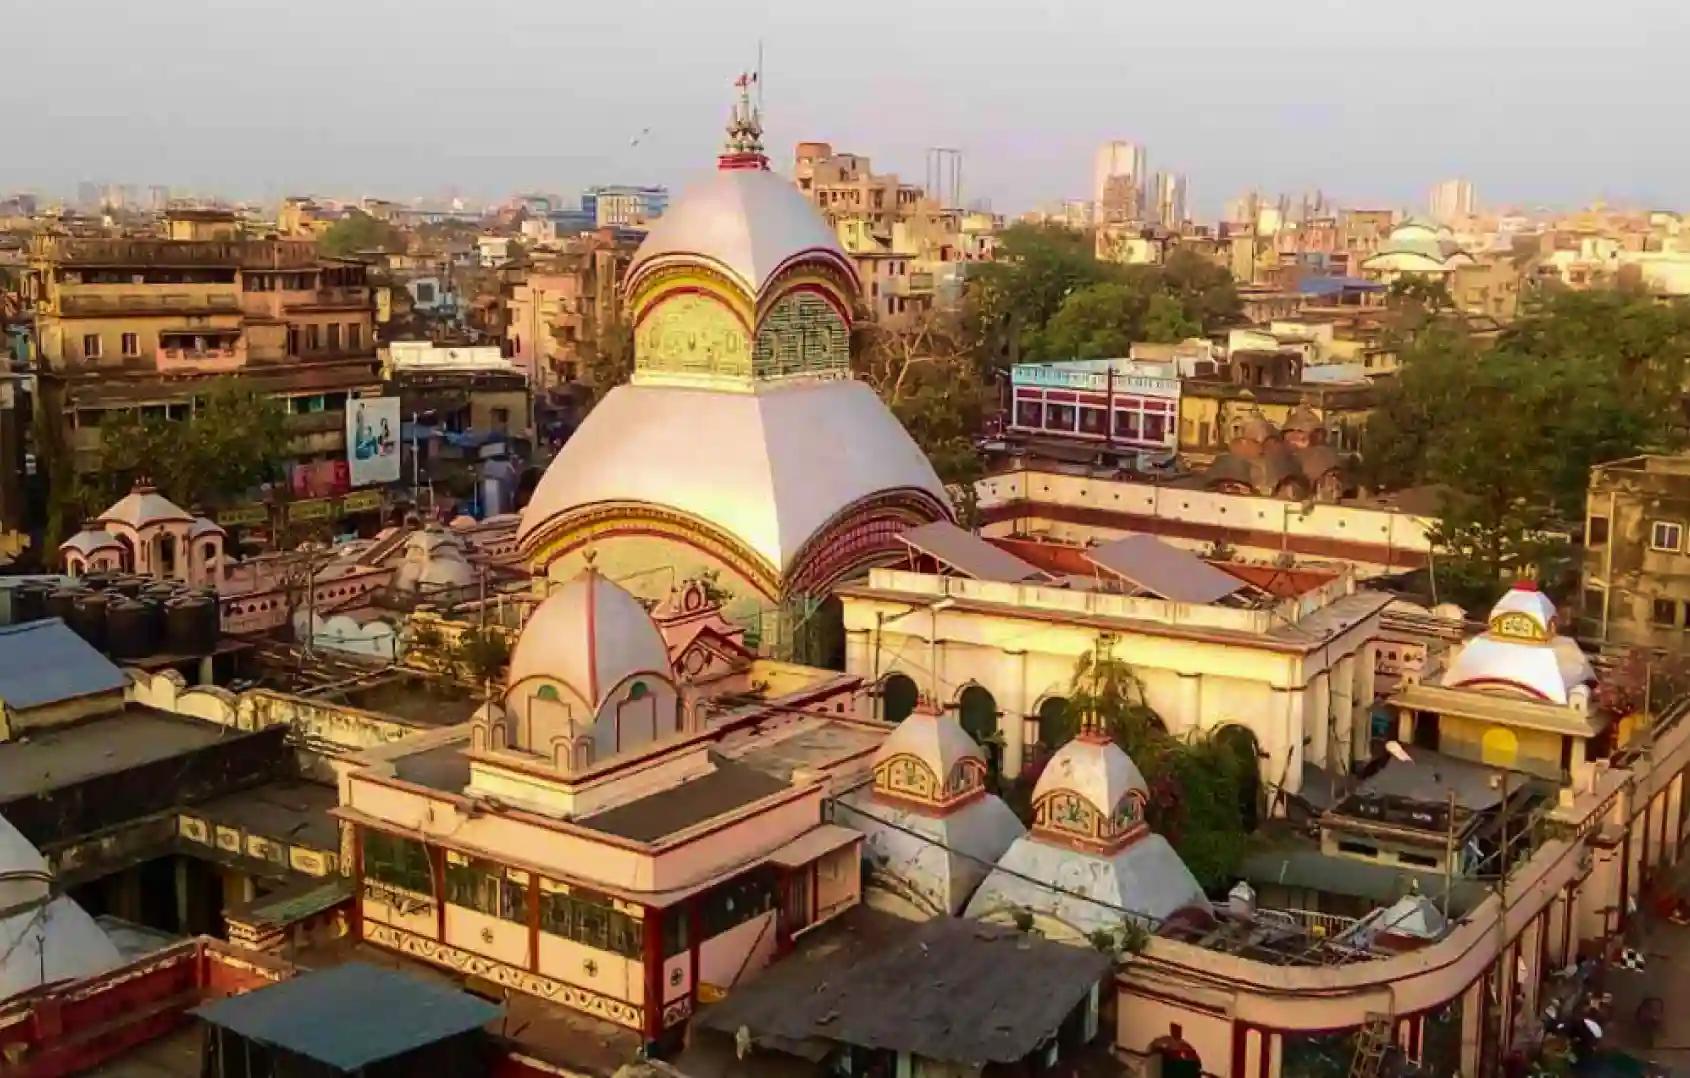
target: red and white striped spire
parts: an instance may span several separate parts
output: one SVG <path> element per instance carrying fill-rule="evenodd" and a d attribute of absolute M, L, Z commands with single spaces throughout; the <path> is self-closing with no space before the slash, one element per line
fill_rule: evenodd
<path fill-rule="evenodd" d="M 738 99 L 730 110 L 723 151 L 718 158 L 718 167 L 724 170 L 747 169 L 768 171 L 769 165 L 763 149 L 760 111 L 751 101 L 751 89 L 758 81 L 757 73 L 743 73 L 733 82 L 739 91 Z"/>

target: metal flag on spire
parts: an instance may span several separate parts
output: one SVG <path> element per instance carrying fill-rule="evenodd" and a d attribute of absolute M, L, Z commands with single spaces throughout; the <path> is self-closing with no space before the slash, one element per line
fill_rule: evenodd
<path fill-rule="evenodd" d="M 737 100 L 730 111 L 723 151 L 718 158 L 719 168 L 726 170 L 737 169 L 767 170 L 768 166 L 761 139 L 762 133 L 760 109 L 751 103 L 750 88 L 758 82 L 758 74 L 754 72 L 742 72 L 733 82 L 739 92 Z"/>

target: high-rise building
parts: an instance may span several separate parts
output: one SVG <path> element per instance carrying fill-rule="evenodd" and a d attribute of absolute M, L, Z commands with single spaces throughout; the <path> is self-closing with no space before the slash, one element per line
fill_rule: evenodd
<path fill-rule="evenodd" d="M 1143 146 L 1124 141 L 1116 140 L 1105 143 L 1098 149 L 1094 164 L 1093 198 L 1098 222 L 1134 220 L 1141 215 L 1145 204 L 1146 156 Z"/>
<path fill-rule="evenodd" d="M 1455 178 L 1440 182 L 1432 188 L 1429 199 L 1429 210 L 1431 218 L 1440 223 L 1451 223 L 1473 215 L 1477 207 L 1474 185 L 1466 179 Z"/>
<path fill-rule="evenodd" d="M 1186 179 L 1182 174 L 1171 172 L 1157 172 L 1148 190 L 1147 218 L 1167 228 L 1178 228 L 1186 219 L 1187 188 Z"/>
<path fill-rule="evenodd" d="M 580 203 L 582 212 L 593 214 L 596 226 L 637 226 L 653 221 L 662 216 L 668 205 L 669 195 L 667 187 L 660 186 L 601 185 L 587 188 L 581 195 Z"/>

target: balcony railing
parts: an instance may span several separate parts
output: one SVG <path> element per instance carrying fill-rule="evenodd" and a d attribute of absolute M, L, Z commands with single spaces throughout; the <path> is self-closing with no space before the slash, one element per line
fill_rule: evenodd
<path fill-rule="evenodd" d="M 148 293 L 62 294 L 59 299 L 59 309 L 64 315 L 93 316 L 131 312 L 204 313 L 238 313 L 241 308 L 239 297 L 231 293 L 202 295 Z"/>

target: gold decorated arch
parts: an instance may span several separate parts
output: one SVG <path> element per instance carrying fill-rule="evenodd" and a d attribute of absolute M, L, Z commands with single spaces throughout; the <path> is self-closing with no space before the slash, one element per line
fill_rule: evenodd
<path fill-rule="evenodd" d="M 523 556 L 533 572 L 542 573 L 557 560 L 598 540 L 628 536 L 658 537 L 699 550 L 727 566 L 771 602 L 777 600 L 781 592 L 779 571 L 765 559 L 726 531 L 692 515 L 639 502 L 604 502 L 561 514 L 541 523 L 524 545 Z"/>

